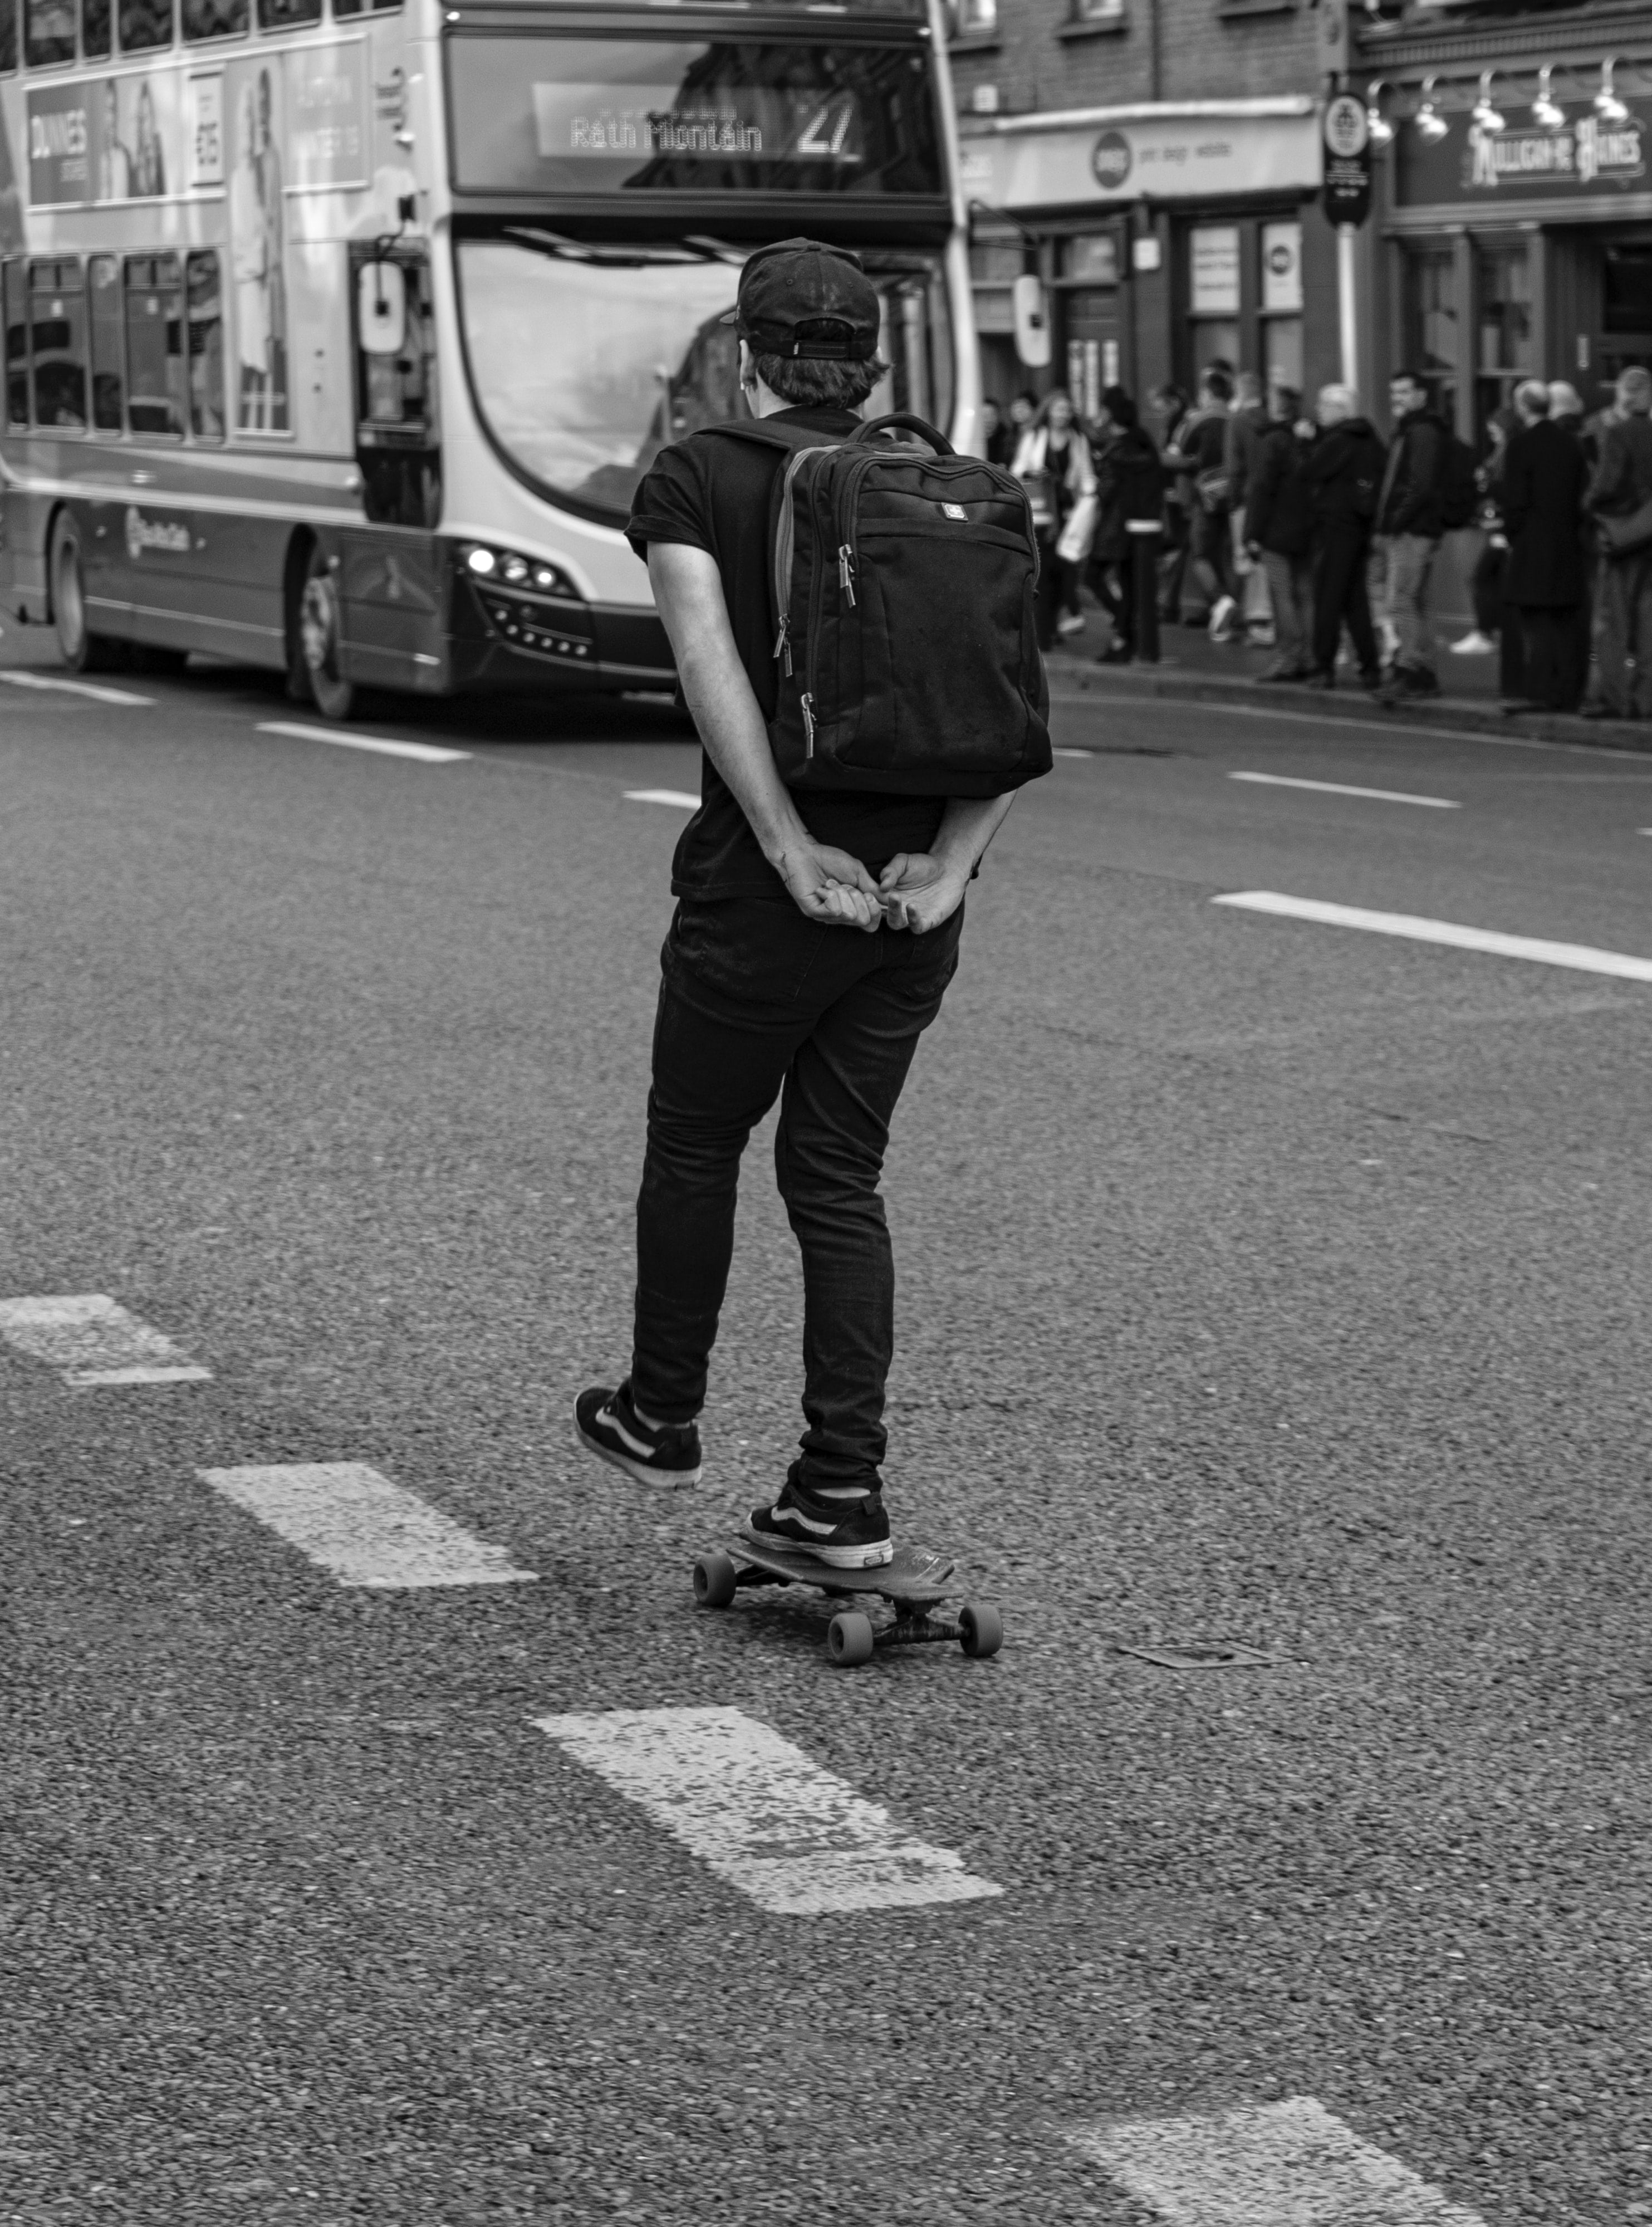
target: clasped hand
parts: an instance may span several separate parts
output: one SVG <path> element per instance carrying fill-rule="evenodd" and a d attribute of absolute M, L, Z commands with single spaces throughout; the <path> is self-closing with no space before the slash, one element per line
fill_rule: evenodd
<path fill-rule="evenodd" d="M 873 933 L 881 924 L 921 935 L 945 922 L 960 903 L 967 877 L 935 856 L 922 853 L 897 853 L 875 881 L 863 863 L 833 846 L 808 845 L 787 852 L 779 868 L 792 899 L 806 916 L 827 925 L 842 925 Z"/>

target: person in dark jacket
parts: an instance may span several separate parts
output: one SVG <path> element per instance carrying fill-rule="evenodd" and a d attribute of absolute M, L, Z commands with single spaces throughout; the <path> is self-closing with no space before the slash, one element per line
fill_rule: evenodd
<path fill-rule="evenodd" d="M 1120 386 L 1110 386 L 1102 392 L 1100 410 L 1094 424 L 1099 437 L 1095 455 L 1098 510 L 1096 533 L 1091 557 L 1090 585 L 1113 622 L 1113 636 L 1096 661 L 1105 663 L 1127 662 L 1134 656 L 1137 644 L 1137 537 L 1130 532 L 1131 521 L 1159 523 L 1164 513 L 1164 474 L 1159 455 L 1150 436 L 1141 428 L 1133 399 Z"/>
<path fill-rule="evenodd" d="M 1444 529 L 1440 501 L 1448 437 L 1444 424 L 1429 410 L 1427 391 L 1416 373 L 1401 370 L 1390 380 L 1390 406 L 1395 430 L 1379 500 L 1376 529 L 1385 569 L 1384 613 L 1395 635 L 1395 652 L 1388 686 L 1394 698 L 1438 694 L 1432 623 L 1427 607 L 1430 579 Z"/>
<path fill-rule="evenodd" d="M 1381 671 L 1366 585 L 1367 564 L 1385 458 L 1383 445 L 1359 409 L 1359 395 L 1349 386 L 1333 385 L 1321 388 L 1316 410 L 1320 431 L 1303 463 L 1303 474 L 1311 492 L 1317 531 L 1313 585 L 1313 669 L 1308 686 L 1326 690 L 1334 686 L 1336 659 L 1343 625 L 1346 623 L 1354 645 L 1362 685 L 1374 690 L 1381 682 Z"/>
<path fill-rule="evenodd" d="M 1598 577 L 1597 695 L 1584 709 L 1589 717 L 1644 717 L 1652 714 L 1652 545 L 1618 556 L 1603 550 Z M 1594 518 L 1628 517 L 1652 500 L 1652 373 L 1642 367 L 1631 366 L 1618 375 L 1615 411 L 1599 430 L 1600 457 L 1586 495 L 1586 509 Z"/>
<path fill-rule="evenodd" d="M 1181 387 L 1168 383 L 1151 391 L 1148 409 L 1158 422 L 1164 507 L 1165 532 L 1159 565 L 1158 614 L 1162 624 L 1176 624 L 1181 617 L 1182 591 L 1188 565 L 1190 535 L 1188 483 L 1173 462 L 1180 454 L 1180 438 L 1190 412 L 1190 399 Z"/>
<path fill-rule="evenodd" d="M 1566 712 L 1577 709 L 1586 676 L 1577 654 L 1575 617 L 1585 597 L 1585 569 L 1579 528 L 1588 477 L 1580 442 L 1549 421 L 1550 398 L 1545 383 L 1531 379 L 1518 386 L 1513 401 L 1521 425 L 1508 442 L 1502 478 L 1502 507 L 1509 547 L 1502 585 L 1505 603 L 1518 611 L 1523 637 L 1527 699 L 1532 707 Z"/>
<path fill-rule="evenodd" d="M 1246 514 L 1247 552 L 1263 566 L 1268 583 L 1275 630 L 1276 654 L 1260 679 L 1282 680 L 1306 680 L 1312 671 L 1312 550 L 1315 524 L 1312 491 L 1304 470 L 1312 432 L 1300 426 L 1301 397 L 1294 388 L 1276 386 L 1270 399 L 1270 421 L 1248 475 Z"/>

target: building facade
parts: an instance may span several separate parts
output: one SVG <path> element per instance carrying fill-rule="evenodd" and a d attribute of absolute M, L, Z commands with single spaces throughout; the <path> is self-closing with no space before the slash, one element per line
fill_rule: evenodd
<path fill-rule="evenodd" d="M 1523 376 L 1570 380 L 1591 412 L 1606 400 L 1611 380 L 1626 364 L 1652 362 L 1652 10 L 1600 1 L 1577 8 L 1419 4 L 1366 18 L 1355 33 L 1356 82 L 1365 92 L 1377 139 L 1376 206 L 1370 233 L 1373 365 L 1379 370 L 1402 361 L 1419 368 L 1463 437 L 1480 443 L 1487 420 Z"/>
<path fill-rule="evenodd" d="M 1139 395 L 1168 380 L 1189 388 L 1215 358 L 1296 386 L 1312 386 L 1341 375 L 1335 235 L 1320 211 L 1320 107 L 1329 73 L 1347 64 L 1340 0 L 1311 7 L 1289 0 L 956 0 L 952 60 L 960 113 L 964 189 L 971 206 L 975 304 L 986 392 L 1005 402 L 1015 391 L 1067 385 L 1081 409 L 1093 409 L 1103 386 L 1117 381 Z M 1327 22 L 1338 26 L 1328 55 Z"/>

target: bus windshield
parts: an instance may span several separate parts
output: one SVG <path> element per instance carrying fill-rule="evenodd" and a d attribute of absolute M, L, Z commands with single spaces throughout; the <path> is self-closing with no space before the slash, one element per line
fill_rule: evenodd
<path fill-rule="evenodd" d="M 625 251 L 586 247 L 523 226 L 486 238 L 461 237 L 456 248 L 467 357 L 476 403 L 495 443 L 536 488 L 584 514 L 619 523 L 628 515 L 633 492 L 660 448 L 698 428 L 742 415 L 735 331 L 721 319 L 734 303 L 738 271 L 730 257 L 687 246 Z M 865 250 L 863 258 L 884 303 L 880 353 L 892 367 L 869 404 L 869 412 L 908 408 L 945 428 L 954 402 L 950 334 L 940 258 L 920 250 Z"/>
<path fill-rule="evenodd" d="M 756 41 L 697 38 L 465 35 L 449 41 L 453 182 L 458 192 L 587 195 L 620 192 L 792 192 L 941 197 L 946 189 L 929 55 L 909 44 L 838 46 L 799 39 Z"/>

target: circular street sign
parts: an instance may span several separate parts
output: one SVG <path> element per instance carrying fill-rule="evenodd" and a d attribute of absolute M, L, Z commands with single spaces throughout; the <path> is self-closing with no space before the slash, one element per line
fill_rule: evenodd
<path fill-rule="evenodd" d="M 1347 160 L 1360 156 L 1367 147 L 1369 133 L 1365 104 L 1350 94 L 1339 94 L 1328 102 L 1324 120 L 1324 142 L 1332 154 Z"/>
<path fill-rule="evenodd" d="M 1108 131 L 1100 135 L 1094 145 L 1091 157 L 1093 172 L 1099 184 L 1107 191 L 1119 191 L 1127 181 L 1132 166 L 1132 154 L 1129 140 L 1119 131 Z"/>

